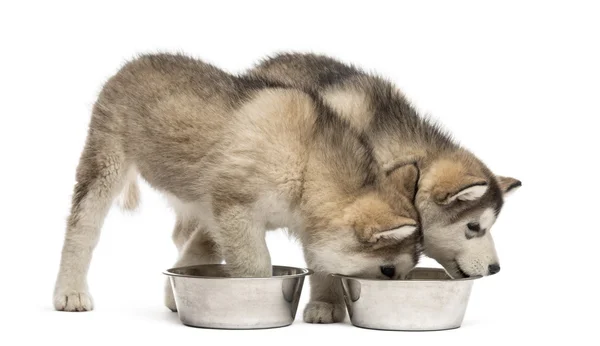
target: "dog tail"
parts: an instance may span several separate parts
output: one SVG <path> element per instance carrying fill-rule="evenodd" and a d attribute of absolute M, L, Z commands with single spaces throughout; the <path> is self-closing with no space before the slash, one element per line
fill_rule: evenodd
<path fill-rule="evenodd" d="M 137 173 L 133 168 L 126 180 L 118 203 L 120 207 L 124 210 L 128 211 L 132 211 L 136 210 L 139 205 L 140 193 L 139 186 L 137 180 Z"/>

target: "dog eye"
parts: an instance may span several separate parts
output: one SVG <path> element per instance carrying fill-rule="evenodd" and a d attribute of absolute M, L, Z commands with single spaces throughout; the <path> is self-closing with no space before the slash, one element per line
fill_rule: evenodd
<path fill-rule="evenodd" d="M 473 222 L 469 223 L 468 222 L 467 226 L 469 230 L 476 232 L 480 231 L 480 227 L 479 223 Z"/>

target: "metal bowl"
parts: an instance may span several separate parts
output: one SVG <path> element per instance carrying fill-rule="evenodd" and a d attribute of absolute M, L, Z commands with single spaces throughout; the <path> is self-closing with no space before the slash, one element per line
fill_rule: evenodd
<path fill-rule="evenodd" d="M 344 293 L 344 297 L 352 324 L 359 327 L 386 330 L 419 331 L 444 330 L 457 328 L 461 326 L 467 306 L 474 280 L 480 277 L 473 277 L 462 279 L 452 279 L 443 269 L 425 268 L 414 268 L 405 280 L 387 280 L 365 279 L 340 275 L 333 275 L 340 279 Z"/>
<path fill-rule="evenodd" d="M 196 327 L 227 329 L 256 329 L 281 327 L 290 325 L 294 320 L 298 305 L 305 276 L 312 274 L 311 270 L 299 268 L 280 266 L 273 266 L 273 276 L 266 278 L 251 278 L 231 277 L 229 266 L 220 264 L 200 265 L 168 269 L 164 274 L 169 276 L 180 320 L 185 325 Z"/>

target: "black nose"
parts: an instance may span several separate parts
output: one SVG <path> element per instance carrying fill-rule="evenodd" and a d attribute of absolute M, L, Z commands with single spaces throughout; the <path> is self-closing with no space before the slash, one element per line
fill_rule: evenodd
<path fill-rule="evenodd" d="M 380 269 L 382 274 L 390 278 L 393 278 L 395 275 L 395 267 L 393 266 L 381 266 Z"/>
<path fill-rule="evenodd" d="M 492 275 L 498 273 L 500 270 L 500 265 L 498 264 L 492 264 L 488 266 L 489 275 Z"/>

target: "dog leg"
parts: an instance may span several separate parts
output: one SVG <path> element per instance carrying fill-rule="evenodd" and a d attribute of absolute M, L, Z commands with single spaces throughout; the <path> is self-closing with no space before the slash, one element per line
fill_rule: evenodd
<path fill-rule="evenodd" d="M 346 314 L 346 310 L 343 299 L 343 292 L 338 281 L 333 278 L 326 273 L 320 272 L 315 272 L 310 278 L 311 293 L 310 300 L 305 308 L 303 317 L 305 322 L 310 323 L 329 323 L 342 322 Z"/>
<path fill-rule="evenodd" d="M 265 229 L 257 224 L 253 218 L 255 213 L 249 208 L 238 206 L 231 206 L 219 214 L 218 219 L 220 229 L 214 233 L 216 243 L 225 261 L 231 268 L 229 275 L 239 277 L 268 277 L 272 275 L 271 260 L 265 237 Z"/>
<path fill-rule="evenodd" d="M 197 222 L 191 222 L 185 223 L 178 220 L 174 234 L 186 233 L 191 235 L 187 242 L 180 247 L 180 257 L 174 265 L 174 267 L 179 267 L 203 264 L 219 264 L 222 260 L 217 251 L 215 242 L 201 229 L 197 229 Z M 171 284 L 168 277 L 165 286 L 165 305 L 173 312 L 177 311 L 176 305 Z"/>
<path fill-rule="evenodd" d="M 54 306 L 57 310 L 72 311 L 85 311 L 93 309 L 93 302 L 87 286 L 87 275 L 91 260 L 93 251 L 98 241 L 104 219 L 114 199 L 123 187 L 126 173 L 128 169 L 125 164 L 124 156 L 111 139 L 103 139 L 101 134 L 91 132 L 83 152 L 77 171 L 77 181 L 74 190 L 71 212 L 68 219 L 59 271 L 55 287 L 53 299 Z"/>

